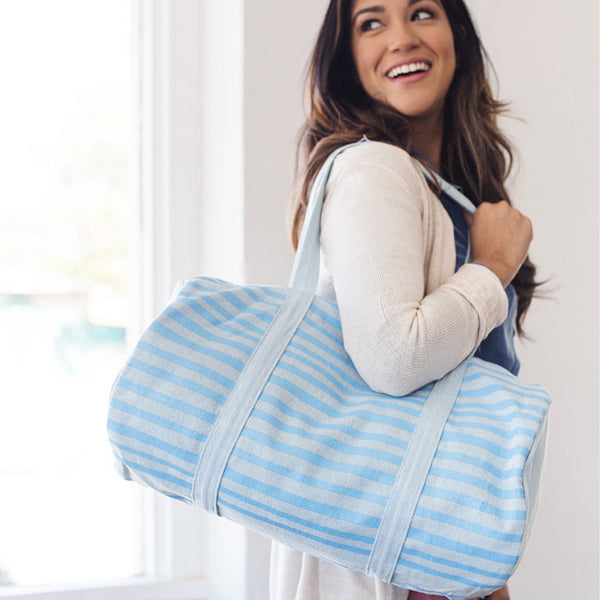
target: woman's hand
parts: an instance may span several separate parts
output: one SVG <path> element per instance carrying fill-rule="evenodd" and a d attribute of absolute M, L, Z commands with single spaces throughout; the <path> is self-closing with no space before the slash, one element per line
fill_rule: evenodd
<path fill-rule="evenodd" d="M 466 215 L 467 222 L 470 228 L 472 255 L 472 262 L 480 263 L 488 267 L 498 276 L 504 288 L 510 283 L 525 260 L 533 236 L 531 220 L 504 201 L 496 203 L 483 202 L 472 216 Z"/>

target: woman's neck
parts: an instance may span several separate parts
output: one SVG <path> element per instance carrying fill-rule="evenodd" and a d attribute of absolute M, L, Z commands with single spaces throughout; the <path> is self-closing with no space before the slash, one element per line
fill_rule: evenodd
<path fill-rule="evenodd" d="M 439 173 L 440 171 L 441 154 L 443 134 L 443 115 L 440 114 L 437 118 L 420 120 L 412 119 L 413 141 L 413 145 L 426 159 L 433 168 Z"/>

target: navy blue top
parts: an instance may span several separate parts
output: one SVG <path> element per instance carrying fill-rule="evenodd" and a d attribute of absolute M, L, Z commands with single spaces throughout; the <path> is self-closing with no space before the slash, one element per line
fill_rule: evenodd
<path fill-rule="evenodd" d="M 513 285 L 509 284 L 505 289 L 508 299 L 508 315 L 504 322 L 494 329 L 490 333 L 481 343 L 474 356 L 499 365 L 517 376 L 520 369 L 520 362 L 516 354 L 514 343 L 514 339 L 517 309 L 517 298 Z M 456 250 L 456 261 L 455 270 L 465 264 L 467 251 L 469 231 L 462 209 L 446 194 L 442 192 L 440 199 L 451 219 L 454 226 L 454 234 Z M 454 186 L 460 191 L 460 186 Z"/>

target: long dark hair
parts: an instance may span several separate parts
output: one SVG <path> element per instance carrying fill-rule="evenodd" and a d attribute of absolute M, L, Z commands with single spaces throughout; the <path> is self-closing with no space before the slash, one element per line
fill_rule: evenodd
<path fill-rule="evenodd" d="M 308 116 L 300 134 L 297 157 L 297 173 L 302 183 L 292 208 L 291 241 L 296 250 L 312 182 L 329 154 L 336 148 L 366 135 L 369 139 L 391 143 L 411 152 L 411 129 L 409 120 L 397 111 L 373 99 L 364 91 L 357 74 L 352 54 L 350 18 L 352 0 L 331 0 L 313 52 L 307 77 Z M 446 179 L 462 186 L 466 195 L 477 205 L 483 200 L 491 202 L 510 199 L 504 184 L 513 166 L 513 153 L 510 143 L 497 126 L 497 116 L 507 111 L 507 104 L 494 99 L 486 74 L 486 66 L 491 64 L 479 38 L 464 0 L 441 0 L 453 33 L 457 65 L 455 74 L 446 98 L 440 174 Z M 523 336 L 522 322 L 537 286 L 535 265 L 527 258 L 512 282 L 517 294 L 517 332 Z"/>

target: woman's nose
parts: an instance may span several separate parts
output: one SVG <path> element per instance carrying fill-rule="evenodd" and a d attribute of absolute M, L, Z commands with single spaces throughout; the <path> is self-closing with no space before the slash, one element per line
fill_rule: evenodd
<path fill-rule="evenodd" d="M 388 42 L 388 49 L 391 51 L 405 52 L 414 49 L 420 45 L 420 40 L 411 26 L 411 23 L 408 23 L 403 20 L 397 20 L 388 30 L 389 39 Z"/>

